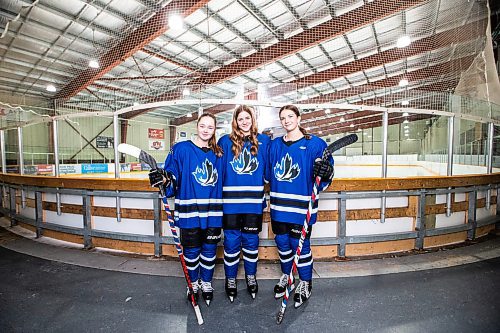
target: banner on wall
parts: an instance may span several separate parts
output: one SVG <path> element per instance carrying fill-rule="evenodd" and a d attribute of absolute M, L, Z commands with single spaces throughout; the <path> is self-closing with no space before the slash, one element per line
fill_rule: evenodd
<path fill-rule="evenodd" d="M 114 144 L 114 140 L 113 137 L 99 136 L 96 139 L 96 147 L 99 148 L 112 148 Z"/>
<path fill-rule="evenodd" d="M 37 173 L 37 166 L 35 165 L 25 165 L 24 168 L 24 174 L 27 175 L 36 175 Z"/>
<path fill-rule="evenodd" d="M 80 174 L 82 173 L 82 169 L 80 164 L 60 164 L 59 167 L 59 173 L 62 174 Z"/>
<path fill-rule="evenodd" d="M 142 171 L 142 167 L 141 163 L 130 163 L 130 171 Z"/>
<path fill-rule="evenodd" d="M 50 164 L 39 164 L 41 165 L 37 165 L 37 173 L 40 175 L 53 175 L 54 173 L 54 165 Z"/>
<path fill-rule="evenodd" d="M 107 173 L 108 171 L 108 165 L 106 164 L 82 164 L 82 172 L 83 174 L 92 173 Z"/>
<path fill-rule="evenodd" d="M 148 128 L 148 138 L 151 139 L 156 139 L 161 140 L 165 139 L 165 131 L 164 129 L 160 129 Z"/>
<path fill-rule="evenodd" d="M 165 142 L 162 140 L 149 140 L 149 150 L 164 151 L 165 149 Z"/>

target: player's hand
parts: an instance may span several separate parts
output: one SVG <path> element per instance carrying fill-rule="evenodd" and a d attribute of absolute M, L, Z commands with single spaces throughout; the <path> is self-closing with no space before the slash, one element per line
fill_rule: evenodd
<path fill-rule="evenodd" d="M 153 169 L 148 173 L 150 183 L 152 187 L 158 187 L 158 188 L 163 185 L 168 186 L 170 183 L 170 178 L 164 169 L 158 168 L 157 169 Z"/>
<path fill-rule="evenodd" d="M 314 178 L 319 177 L 321 178 L 321 181 L 329 181 L 333 178 L 334 174 L 334 168 L 332 164 L 328 161 L 321 159 L 318 158 L 315 162 L 313 172 Z"/>

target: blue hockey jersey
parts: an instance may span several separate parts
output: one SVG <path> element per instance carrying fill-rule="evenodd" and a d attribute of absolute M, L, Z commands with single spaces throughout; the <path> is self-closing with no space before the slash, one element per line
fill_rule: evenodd
<path fill-rule="evenodd" d="M 317 158 L 321 158 L 324 151 L 327 146 L 325 142 L 316 136 L 311 136 L 310 139 L 303 138 L 291 143 L 286 143 L 282 137 L 276 138 L 271 142 L 269 156 L 269 161 L 266 172 L 268 175 L 270 183 L 270 197 L 271 219 L 278 222 L 299 224 L 302 225 L 306 216 L 314 182 L 313 175 L 313 170 L 314 162 Z M 309 224 L 314 224 L 316 220 L 318 207 L 318 201 L 315 201 Z M 319 190 L 324 190 L 329 186 L 330 182 L 322 182 Z M 333 166 L 333 158 L 330 157 L 330 162 Z"/>
<path fill-rule="evenodd" d="M 222 158 L 223 174 L 223 212 L 226 214 L 261 214 L 265 206 L 264 185 L 264 177 L 270 140 L 268 136 L 262 134 L 258 134 L 257 138 L 259 146 L 258 152 L 256 156 L 252 155 L 250 150 L 252 145 L 251 141 L 245 140 L 242 151 L 238 156 L 234 156 L 232 149 L 232 142 L 228 134 L 223 136 L 218 143 L 225 153 Z"/>
<path fill-rule="evenodd" d="M 176 226 L 183 228 L 193 228 L 222 227 L 222 183 L 220 177 L 220 163 L 221 159 L 216 156 L 212 150 L 205 151 L 196 145 L 191 141 L 184 141 L 174 145 L 166 159 L 164 169 L 173 176 L 174 180 L 166 190 L 167 197 L 175 196 L 175 205 L 174 218 Z"/>

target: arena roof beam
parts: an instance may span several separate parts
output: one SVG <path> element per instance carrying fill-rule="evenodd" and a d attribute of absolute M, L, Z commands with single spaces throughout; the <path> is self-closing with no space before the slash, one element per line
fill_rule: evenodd
<path fill-rule="evenodd" d="M 333 19 L 286 39 L 212 72 L 201 78 L 192 82 L 192 84 L 214 84 L 225 81 L 267 64 L 303 50 L 307 48 L 342 35 L 345 33 L 370 24 L 384 18 L 400 12 L 404 10 L 425 2 L 424 0 L 376 0 Z"/>
<path fill-rule="evenodd" d="M 487 20 L 481 20 L 472 23 L 439 33 L 413 42 L 410 48 L 404 49 L 395 48 L 342 65 L 298 79 L 282 85 L 279 85 L 271 89 L 269 93 L 270 97 L 277 96 L 299 88 L 325 82 L 351 74 L 382 65 L 441 48 L 447 46 L 450 42 L 459 43 L 471 40 L 480 36 L 482 32 L 486 29 Z M 333 94 L 328 94 L 309 101 L 311 104 L 329 98 Z M 177 125 L 186 123 L 185 119 L 176 119 L 172 121 Z M 386 79 L 369 84 L 375 86 L 380 82 L 385 86 Z M 350 90 L 354 91 L 356 88 L 359 94 L 361 86 L 358 87 Z M 465 68 L 469 65 L 462 64 L 461 68 Z M 341 94 L 345 94 L 347 90 L 343 90 Z M 227 68 L 233 64 L 224 67 Z M 351 96 L 357 95 L 353 93 Z"/>
<path fill-rule="evenodd" d="M 100 69 L 96 70 L 91 68 L 85 70 L 71 81 L 56 94 L 55 98 L 69 98 L 81 91 L 115 67 L 156 38 L 166 32 L 168 28 L 167 21 L 168 15 L 172 13 L 180 14 L 186 16 L 207 4 L 210 0 L 184 0 L 182 1 L 172 1 L 129 35 L 99 59 Z"/>

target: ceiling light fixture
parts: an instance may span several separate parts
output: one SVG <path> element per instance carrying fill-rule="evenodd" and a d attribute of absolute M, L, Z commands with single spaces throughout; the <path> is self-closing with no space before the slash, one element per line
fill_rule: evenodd
<path fill-rule="evenodd" d="M 410 37 L 405 35 L 405 36 L 400 37 L 397 41 L 396 46 L 399 48 L 403 48 L 411 44 L 411 39 Z"/>
<path fill-rule="evenodd" d="M 168 25 L 170 29 L 177 30 L 183 30 L 184 28 L 184 22 L 183 18 L 180 15 L 174 14 L 168 17 Z"/>
<path fill-rule="evenodd" d="M 188 88 L 184 88 L 182 92 L 182 95 L 185 96 L 189 96 L 190 94 L 190 90 Z"/>
<path fill-rule="evenodd" d="M 47 84 L 46 90 L 50 92 L 56 92 L 56 90 L 57 90 L 55 86 L 51 84 L 49 84 L 48 86 Z"/>
<path fill-rule="evenodd" d="M 399 82 L 399 86 L 401 87 L 408 86 L 409 82 L 407 79 L 401 79 Z"/>
<path fill-rule="evenodd" d="M 401 103 L 401 105 L 405 106 L 409 105 L 409 101 L 407 100 L 403 100 Z"/>
<path fill-rule="evenodd" d="M 89 64 L 89 67 L 96 69 L 100 67 L 98 61 L 94 60 L 90 60 L 88 66 Z"/>

